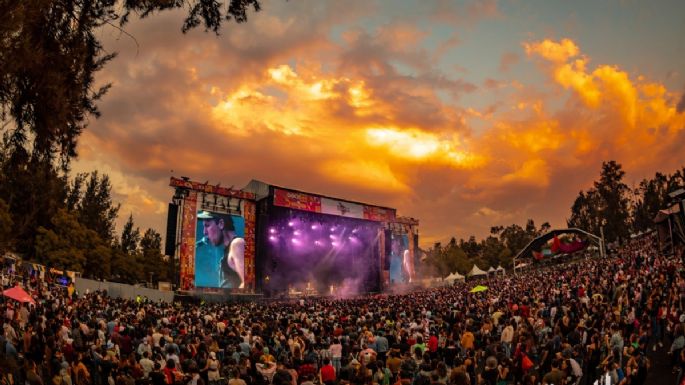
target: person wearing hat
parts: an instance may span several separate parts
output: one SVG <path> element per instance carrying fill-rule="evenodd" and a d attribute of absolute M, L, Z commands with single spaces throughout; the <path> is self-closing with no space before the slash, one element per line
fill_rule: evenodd
<path fill-rule="evenodd" d="M 244 256 L 245 240 L 238 235 L 231 215 L 222 215 L 206 211 L 200 211 L 197 216 L 198 220 L 202 223 L 203 238 L 197 241 L 195 271 L 195 286 L 200 287 L 244 288 Z"/>

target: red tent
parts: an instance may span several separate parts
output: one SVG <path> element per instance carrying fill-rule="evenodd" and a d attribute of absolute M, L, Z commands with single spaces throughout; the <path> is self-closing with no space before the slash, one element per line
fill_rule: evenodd
<path fill-rule="evenodd" d="M 3 291 L 3 295 L 7 297 L 23 303 L 29 302 L 35 305 L 35 300 L 23 289 L 19 285 L 12 288 Z"/>

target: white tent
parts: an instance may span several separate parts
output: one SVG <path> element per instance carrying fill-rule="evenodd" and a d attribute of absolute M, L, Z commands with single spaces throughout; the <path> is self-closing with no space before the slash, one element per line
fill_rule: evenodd
<path fill-rule="evenodd" d="M 471 277 L 472 276 L 478 276 L 487 275 L 487 272 L 484 271 L 479 268 L 474 264 L 472 269 L 467 274 L 467 276 Z"/>
<path fill-rule="evenodd" d="M 453 273 L 452 273 L 445 278 L 444 281 L 446 281 L 450 283 L 451 283 L 455 282 L 453 281 L 464 280 L 465 277 L 457 272 Z"/>
<path fill-rule="evenodd" d="M 487 273 L 494 273 L 496 271 L 494 267 L 491 266 L 488 270 Z"/>
<path fill-rule="evenodd" d="M 507 273 L 506 272 L 506 271 L 500 264 L 496 269 L 497 272 L 501 272 L 503 274 Z"/>

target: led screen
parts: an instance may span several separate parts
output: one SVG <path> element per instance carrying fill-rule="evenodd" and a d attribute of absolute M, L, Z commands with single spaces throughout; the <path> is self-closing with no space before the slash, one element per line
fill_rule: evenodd
<path fill-rule="evenodd" d="M 389 274 L 390 284 L 400 283 L 405 283 L 410 281 L 410 277 L 411 265 L 409 249 L 409 239 L 407 234 L 393 234 L 391 236 L 391 248 L 389 257 L 390 261 Z"/>
<path fill-rule="evenodd" d="M 274 208 L 267 227 L 264 244 L 267 250 L 263 273 L 266 289 L 272 292 L 282 292 L 288 290 L 315 290 L 318 295 L 347 295 L 378 290 L 380 278 L 379 240 L 380 226 L 377 222 L 348 218 L 332 215 L 306 213 L 295 210 Z"/>
<path fill-rule="evenodd" d="M 245 222 L 243 217 L 200 210 L 197 214 L 195 260 L 195 287 L 235 289 L 244 288 L 244 257 L 245 245 L 244 234 Z"/>

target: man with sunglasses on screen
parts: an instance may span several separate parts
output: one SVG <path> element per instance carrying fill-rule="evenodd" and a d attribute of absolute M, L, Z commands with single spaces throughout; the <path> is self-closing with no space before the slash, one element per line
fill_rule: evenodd
<path fill-rule="evenodd" d="M 236 235 L 235 228 L 230 216 L 225 217 L 206 211 L 200 211 L 197 217 L 202 222 L 204 237 L 197 244 L 196 255 L 201 254 L 216 255 L 219 262 L 217 267 L 206 266 L 211 271 L 206 271 L 209 277 L 203 277 L 202 266 L 203 261 L 199 262 L 200 258 L 196 258 L 196 286 L 231 288 L 244 288 L 244 255 L 245 243 L 244 239 Z"/>

